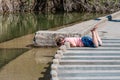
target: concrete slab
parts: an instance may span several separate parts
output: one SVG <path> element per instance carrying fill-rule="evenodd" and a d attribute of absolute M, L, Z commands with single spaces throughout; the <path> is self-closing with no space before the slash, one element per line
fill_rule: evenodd
<path fill-rule="evenodd" d="M 104 42 L 104 46 L 96 48 L 92 48 L 88 47 L 89 48 L 84 47 L 80 48 L 78 47 L 66 49 L 68 50 L 65 52 L 63 52 L 63 56 L 62 57 L 59 61 L 60 65 L 58 65 L 57 71 L 56 69 L 59 79 L 60 80 L 119 80 L 120 78 L 119 76 L 120 72 L 120 50 L 119 43 L 116 41 L 119 41 L 119 39 L 115 39 L 107 40 L 109 39 L 105 39 L 103 40 L 107 42 Z M 111 77 L 110 79 L 108 78 Z M 115 43 L 112 43 L 113 42 Z"/>
<path fill-rule="evenodd" d="M 58 80 L 119 80 L 120 78 L 120 77 L 116 77 L 112 76 L 113 77 L 109 76 L 105 77 L 104 75 L 104 77 L 100 76 L 102 77 L 99 76 L 95 77 L 97 76 L 93 77 L 92 77 L 86 76 L 88 77 L 63 77 Z"/>
<path fill-rule="evenodd" d="M 66 50 L 103 50 L 101 51 L 106 50 L 120 50 L 120 47 L 104 47 L 102 46 L 97 48 L 87 47 L 73 47 L 75 48 L 72 47 Z"/>
<path fill-rule="evenodd" d="M 92 53 L 97 54 L 103 54 L 101 53 L 105 54 L 104 53 L 108 54 L 106 53 L 110 54 L 113 53 L 111 54 L 116 53 L 120 53 L 120 51 L 113 50 L 111 51 L 96 51 L 98 50 L 94 51 L 88 51 L 90 50 L 86 51 L 88 50 L 84 51 L 80 51 L 76 50 L 78 51 L 67 51 L 63 54 L 79 54 L 83 53 L 88 54 L 94 54 Z"/>

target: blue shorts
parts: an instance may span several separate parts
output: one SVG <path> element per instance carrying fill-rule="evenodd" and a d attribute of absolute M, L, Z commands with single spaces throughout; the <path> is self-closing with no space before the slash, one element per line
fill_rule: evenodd
<path fill-rule="evenodd" d="M 95 47 L 95 46 L 91 37 L 87 36 L 83 36 L 81 39 L 85 47 Z"/>

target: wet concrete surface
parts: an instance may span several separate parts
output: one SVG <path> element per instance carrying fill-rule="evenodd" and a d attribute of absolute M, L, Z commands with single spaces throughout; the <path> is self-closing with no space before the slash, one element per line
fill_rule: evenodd
<path fill-rule="evenodd" d="M 105 38 L 120 38 L 120 22 L 115 22 L 109 21 L 104 24 L 106 25 L 102 25 L 104 26 L 99 29 L 99 30 L 102 34 L 102 36 L 100 37 Z"/>

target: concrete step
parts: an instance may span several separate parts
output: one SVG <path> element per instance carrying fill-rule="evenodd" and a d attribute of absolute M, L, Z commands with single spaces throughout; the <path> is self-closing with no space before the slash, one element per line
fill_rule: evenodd
<path fill-rule="evenodd" d="M 66 71 L 64 72 L 68 71 L 72 71 L 70 72 L 82 70 L 87 71 L 92 70 L 90 71 L 95 70 L 120 70 L 120 68 L 118 67 L 109 67 L 111 68 L 107 67 L 102 68 L 104 67 L 84 67 L 86 68 L 80 67 L 76 67 L 78 68 L 70 68 L 64 69 L 66 68 L 62 69 L 64 68 L 57 70 L 60 71 Z"/>
<path fill-rule="evenodd" d="M 117 41 L 112 40 L 114 41 L 110 40 L 110 41 L 105 40 L 101 42 L 103 42 L 103 44 L 106 43 L 120 43 L 120 41 L 117 40 Z"/>
<path fill-rule="evenodd" d="M 76 63 L 83 62 L 119 62 L 120 64 L 120 60 L 60 60 L 61 64 L 63 62 L 67 62 L 65 63 L 69 62 L 73 63 L 74 62 L 78 62 Z"/>
<path fill-rule="evenodd" d="M 120 43 L 120 39 L 102 39 L 103 43 L 102 46 L 107 47 L 108 46 L 109 47 L 114 46 L 118 46 L 119 48 Z"/>
<path fill-rule="evenodd" d="M 87 64 L 92 65 L 112 65 L 110 64 L 115 65 L 120 65 L 120 60 L 60 60 L 60 65 L 89 65 Z"/>
<path fill-rule="evenodd" d="M 120 38 L 119 40 L 102 40 L 103 43 L 119 43 L 120 42 Z"/>
<path fill-rule="evenodd" d="M 97 48 L 87 47 L 72 47 L 66 50 L 76 50 L 74 51 L 78 50 L 82 51 L 80 50 L 91 50 L 89 51 L 93 50 L 97 50 L 95 51 L 102 50 L 100 51 L 106 50 L 110 51 L 108 50 L 115 50 L 113 51 L 120 50 L 120 47 L 101 47 L 103 46 Z"/>
<path fill-rule="evenodd" d="M 106 43 L 120 43 L 120 39 L 102 39 L 103 44 Z"/>
<path fill-rule="evenodd" d="M 120 56 L 64 56 L 63 55 L 62 60 L 120 60 Z"/>
<path fill-rule="evenodd" d="M 110 71 L 93 71 L 91 72 L 87 71 L 89 72 L 85 71 L 87 72 L 84 71 L 82 72 L 70 72 L 66 73 L 68 72 L 58 73 L 58 77 L 109 77 L 107 76 L 111 77 L 109 76 L 113 77 L 111 76 L 118 77 L 120 76 L 120 72 Z"/>
<path fill-rule="evenodd" d="M 58 70 L 63 70 L 61 71 L 68 70 L 72 70 L 70 71 L 77 70 L 120 70 L 120 65 L 59 65 L 58 68 Z"/>
<path fill-rule="evenodd" d="M 96 77 L 97 76 L 93 77 L 86 76 L 88 77 L 60 77 L 59 80 L 120 80 L 120 77 L 119 76 L 115 77 L 117 76 L 113 77 L 115 76 L 109 76 L 105 77 L 104 75 L 104 77 L 100 76 L 100 77 L 98 76 Z"/>
<path fill-rule="evenodd" d="M 119 52 L 115 52 L 111 53 L 113 52 L 109 53 L 110 52 L 106 53 L 67 53 L 62 55 L 65 56 L 120 56 L 120 53 Z"/>
<path fill-rule="evenodd" d="M 64 53 L 65 54 L 76 54 L 74 53 L 79 54 L 85 53 L 88 54 L 94 54 L 92 53 L 97 54 L 98 54 L 102 53 L 100 54 L 104 53 L 108 54 L 106 53 L 112 54 L 110 53 L 114 54 L 112 53 L 118 53 L 119 55 L 120 51 L 118 50 L 114 50 L 110 51 L 106 50 L 108 51 L 96 51 L 98 50 L 93 51 L 92 49 L 92 51 L 86 50 L 83 51 L 79 50 L 73 51 L 75 50 L 69 50 Z"/>
<path fill-rule="evenodd" d="M 67 55 L 69 56 L 62 56 L 62 59 L 67 58 L 120 58 L 120 56 L 108 56 L 110 55 L 104 56 L 94 56 L 96 55 L 88 56 L 90 55 L 82 56 L 77 55 L 79 56 L 71 56 Z"/>
<path fill-rule="evenodd" d="M 106 40 L 107 41 L 119 41 L 120 39 L 120 38 L 102 38 L 102 41 Z"/>
<path fill-rule="evenodd" d="M 60 75 L 64 73 L 65 74 L 73 73 L 74 74 L 78 74 L 76 73 L 80 74 L 78 73 L 84 73 L 82 74 L 87 73 L 85 74 L 89 73 L 93 74 L 92 73 L 94 74 L 95 72 L 96 74 L 100 73 L 120 73 L 120 70 L 57 70 L 58 74 L 60 74 Z M 120 74 L 119 74 L 119 75 L 120 75 Z"/>
<path fill-rule="evenodd" d="M 112 46 L 116 47 L 120 47 L 120 44 L 118 43 L 105 43 L 101 45 L 104 47 L 114 47 Z"/>
<path fill-rule="evenodd" d="M 120 45 L 120 43 L 118 42 L 104 42 L 102 45 L 108 44 L 111 45 L 109 44 L 113 45 L 117 44 Z"/>
<path fill-rule="evenodd" d="M 85 47 L 76 47 L 67 49 L 67 51 L 65 52 L 63 52 L 63 56 L 62 57 L 59 61 L 59 64 L 56 70 L 57 72 L 57 76 L 59 79 L 60 80 L 120 80 L 120 39 L 102 39 L 103 43 L 103 45 L 102 46 L 97 48 Z"/>

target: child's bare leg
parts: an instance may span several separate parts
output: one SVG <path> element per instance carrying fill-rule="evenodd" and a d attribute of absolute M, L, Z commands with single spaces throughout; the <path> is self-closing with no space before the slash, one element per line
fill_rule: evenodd
<path fill-rule="evenodd" d="M 99 35 L 98 36 L 98 32 L 95 28 L 94 32 L 95 30 L 96 37 L 99 42 L 99 45 L 102 45 L 102 41 Z"/>
<path fill-rule="evenodd" d="M 96 48 L 97 46 L 98 48 L 98 39 L 97 39 L 95 30 L 93 30 L 95 29 L 91 30 L 93 42 Z"/>

